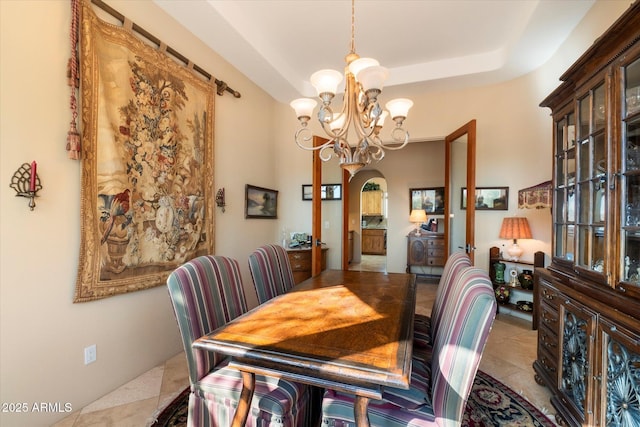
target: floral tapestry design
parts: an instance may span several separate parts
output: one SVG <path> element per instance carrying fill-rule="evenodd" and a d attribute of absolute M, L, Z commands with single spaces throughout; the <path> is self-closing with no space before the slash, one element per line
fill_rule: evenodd
<path fill-rule="evenodd" d="M 215 88 L 164 54 L 140 41 L 128 30 L 100 21 L 93 12 L 88 1 L 83 1 L 81 57 L 83 138 L 83 151 L 81 216 L 82 226 L 80 265 L 74 302 L 83 302 L 164 284 L 169 273 L 179 265 L 199 255 L 213 253 L 213 112 Z"/>

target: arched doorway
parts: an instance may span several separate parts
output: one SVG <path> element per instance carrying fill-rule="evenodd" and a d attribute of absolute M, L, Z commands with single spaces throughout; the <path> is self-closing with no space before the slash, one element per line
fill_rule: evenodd
<path fill-rule="evenodd" d="M 360 213 L 359 230 L 359 245 L 353 245 L 360 250 L 354 255 L 353 260 L 349 267 L 350 270 L 367 271 L 386 271 L 386 242 L 388 205 L 387 204 L 387 181 L 383 176 L 370 177 L 358 187 L 358 190 L 350 194 L 357 194 L 360 204 Z"/>

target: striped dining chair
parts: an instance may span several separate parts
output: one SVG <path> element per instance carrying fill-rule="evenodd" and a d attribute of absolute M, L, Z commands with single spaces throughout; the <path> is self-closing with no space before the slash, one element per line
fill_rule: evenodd
<path fill-rule="evenodd" d="M 382 400 L 371 400 L 368 407 L 368 418 L 372 427 L 452 427 L 461 425 L 464 410 L 495 315 L 497 306 L 488 274 L 479 268 L 469 267 L 460 272 L 442 309 L 440 326 L 434 339 L 432 357 L 424 360 L 413 359 L 410 386 L 408 390 L 389 387 L 383 389 Z M 322 426 L 341 427 L 354 427 L 354 397 L 350 394 L 329 390 L 324 395 L 322 410 Z"/>
<path fill-rule="evenodd" d="M 281 246 L 273 244 L 267 244 L 256 249 L 249 257 L 248 263 L 259 303 L 259 305 L 278 295 L 285 293 L 295 285 L 294 278 L 288 255 L 285 249 Z"/>
<path fill-rule="evenodd" d="M 192 344 L 198 338 L 217 329 L 247 311 L 246 299 L 237 261 L 229 257 L 208 255 L 196 258 L 184 264 L 171 273 L 167 281 L 169 293 L 181 335 L 188 365 L 190 388 L 187 425 L 195 427 L 230 426 L 242 389 L 242 379 L 240 371 L 228 367 L 229 358 L 217 353 L 194 348 Z M 256 375 L 255 389 L 247 422 L 247 426 L 300 427 L 311 425 L 309 406 L 310 390 L 308 386 L 272 377 Z"/>
<path fill-rule="evenodd" d="M 441 319 L 442 308 L 449 296 L 453 284 L 454 284 L 458 274 L 465 268 L 473 266 L 471 260 L 465 252 L 460 251 L 456 251 L 449 256 L 445 265 L 439 282 L 435 299 L 432 308 L 430 316 L 415 314 L 414 319 L 414 354 L 423 358 L 429 355 L 432 347 L 434 337 Z"/>

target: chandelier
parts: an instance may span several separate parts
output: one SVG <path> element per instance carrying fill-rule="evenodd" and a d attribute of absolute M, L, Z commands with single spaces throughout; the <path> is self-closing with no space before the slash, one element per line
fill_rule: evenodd
<path fill-rule="evenodd" d="M 318 150 L 321 159 L 327 162 L 334 155 L 338 158 L 340 166 L 349 172 L 352 178 L 362 167 L 370 164 L 372 160 L 380 161 L 384 156 L 386 149 L 399 150 L 409 142 L 409 133 L 402 126 L 413 103 L 411 100 L 403 98 L 394 99 L 386 103 L 387 112 L 381 108 L 377 99 L 382 91 L 384 81 L 388 76 L 388 70 L 380 66 L 377 60 L 370 58 L 360 58 L 355 51 L 354 33 L 355 27 L 355 8 L 352 0 L 351 17 L 351 38 L 350 53 L 345 57 L 346 65 L 344 75 L 346 81 L 343 102 L 340 112 L 334 113 L 331 107 L 331 103 L 343 78 L 341 72 L 326 69 L 318 71 L 311 75 L 310 80 L 322 102 L 317 117 L 330 141 L 318 146 L 312 146 L 313 135 L 307 125 L 318 101 L 308 98 L 300 98 L 289 103 L 296 113 L 301 126 L 296 132 L 295 141 L 300 148 L 311 151 Z M 388 115 L 394 120 L 395 126 L 391 132 L 391 141 L 385 144 L 380 137 L 380 132 Z M 355 133 L 352 144 L 348 141 L 351 128 Z"/>

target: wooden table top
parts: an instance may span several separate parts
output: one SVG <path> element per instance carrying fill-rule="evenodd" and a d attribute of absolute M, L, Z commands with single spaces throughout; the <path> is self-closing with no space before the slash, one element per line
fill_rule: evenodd
<path fill-rule="evenodd" d="M 290 291 L 263 304 L 195 342 L 193 346 L 234 356 L 235 366 L 243 370 L 285 377 L 290 379 L 376 398 L 380 396 L 380 386 L 408 388 L 411 369 L 412 344 L 416 289 L 414 274 L 325 270 L 319 275 L 302 282 Z"/>

